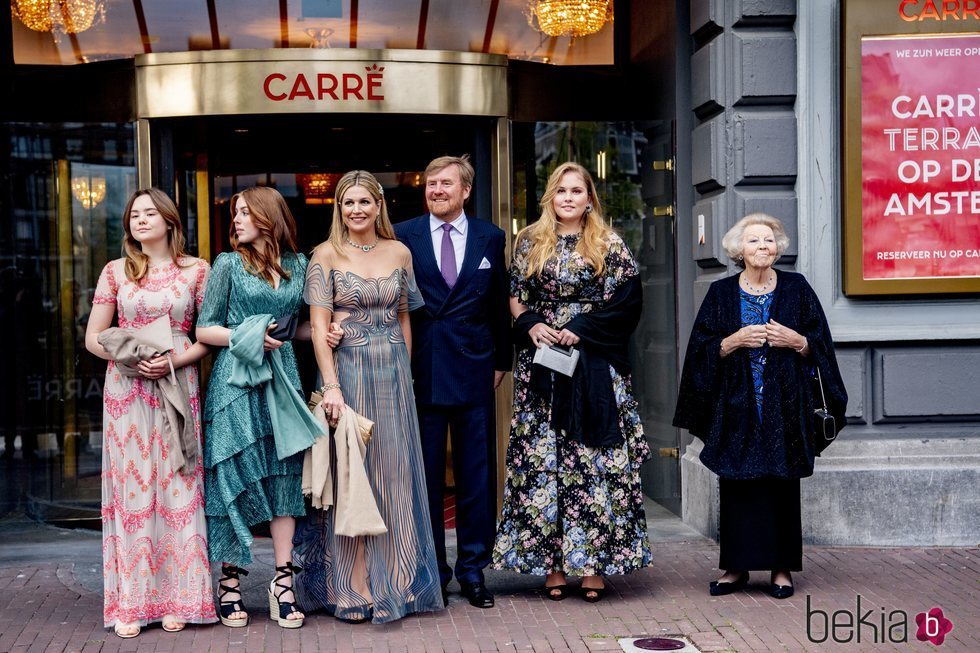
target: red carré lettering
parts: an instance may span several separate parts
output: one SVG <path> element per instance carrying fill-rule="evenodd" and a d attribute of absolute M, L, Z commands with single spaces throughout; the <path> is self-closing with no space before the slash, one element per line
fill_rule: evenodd
<path fill-rule="evenodd" d="M 929 18 L 935 20 L 942 20 L 938 9 L 936 6 L 934 0 L 926 0 L 926 2 L 919 17 L 919 21 Z"/>
<path fill-rule="evenodd" d="M 345 73 L 343 75 L 343 97 L 345 101 L 352 96 L 362 101 L 364 98 L 361 93 L 361 90 L 363 86 L 363 81 L 359 74 Z"/>
<path fill-rule="evenodd" d="M 952 17 L 955 20 L 960 20 L 959 10 L 960 12 L 960 4 L 959 0 L 943 0 L 942 5 L 942 20 L 946 21 L 948 17 Z"/>
<path fill-rule="evenodd" d="M 367 76 L 367 100 L 384 100 L 384 95 L 376 92 L 381 86 L 383 75 L 378 73 L 369 73 Z"/>
<path fill-rule="evenodd" d="M 271 84 L 273 80 L 286 81 L 286 76 L 281 73 L 272 73 L 266 77 L 263 86 L 265 94 L 270 100 L 277 101 L 281 101 L 286 99 L 287 95 L 284 93 L 274 95 L 271 90 Z"/>
<path fill-rule="evenodd" d="M 335 75 L 327 73 L 321 73 L 317 75 L 318 89 L 317 96 L 319 100 L 323 100 L 325 95 L 327 95 L 334 100 L 338 99 L 336 92 L 338 81 Z"/>
<path fill-rule="evenodd" d="M 298 97 L 305 97 L 310 100 L 314 100 L 314 95 L 304 75 L 301 73 L 297 75 L 288 99 L 291 101 Z"/>
<path fill-rule="evenodd" d="M 966 20 L 970 18 L 980 21 L 980 0 L 901 0 L 898 10 L 899 17 L 906 22 L 913 22 L 927 20 L 943 21 L 950 20 Z"/>

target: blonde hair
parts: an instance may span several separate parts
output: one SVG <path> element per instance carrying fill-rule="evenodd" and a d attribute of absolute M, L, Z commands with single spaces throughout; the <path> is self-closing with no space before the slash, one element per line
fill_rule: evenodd
<path fill-rule="evenodd" d="M 591 208 L 584 213 L 582 236 L 576 246 L 576 251 L 594 268 L 596 277 L 605 271 L 605 257 L 608 251 L 608 237 L 613 230 L 606 224 L 593 179 L 588 171 L 582 165 L 572 162 L 567 162 L 558 166 L 550 176 L 544 193 L 540 202 L 541 216 L 536 222 L 523 229 L 518 235 L 517 243 L 526 238 L 530 241 L 530 247 L 527 257 L 528 265 L 525 277 L 540 276 L 548 259 L 554 256 L 558 239 L 557 233 L 558 219 L 554 210 L 553 201 L 563 176 L 568 173 L 580 174 L 585 183 Z"/>
<path fill-rule="evenodd" d="M 273 271 L 283 279 L 289 279 L 291 275 L 281 264 L 281 255 L 286 252 L 295 253 L 297 227 L 294 219 L 282 195 L 273 188 L 256 186 L 245 190 L 233 196 L 231 202 L 232 217 L 236 212 L 238 198 L 244 200 L 254 226 L 259 232 L 258 240 L 264 242 L 264 249 L 259 249 L 252 243 L 241 243 L 238 238 L 233 219 L 230 228 L 230 241 L 233 248 L 241 255 L 245 270 L 254 275 L 265 279 L 270 285 L 274 284 Z"/>
<path fill-rule="evenodd" d="M 159 189 L 152 187 L 135 191 L 126 205 L 123 217 L 123 252 L 125 259 L 124 269 L 127 278 L 137 284 L 148 275 L 149 267 L 149 257 L 143 253 L 141 244 L 132 236 L 130 215 L 135 201 L 142 196 L 149 196 L 155 208 L 167 224 L 167 236 L 170 255 L 175 264 L 180 265 L 180 258 L 187 256 L 182 224 L 179 213 L 174 203 L 168 195 Z"/>
<path fill-rule="evenodd" d="M 355 186 L 363 187 L 379 205 L 379 211 L 375 224 L 376 235 L 380 238 L 392 240 L 396 237 L 389 217 L 382 186 L 371 173 L 361 170 L 354 170 L 346 173 L 339 181 L 336 187 L 332 221 L 328 241 L 340 256 L 346 258 L 345 247 L 346 242 L 349 237 L 349 231 L 342 217 L 341 203 L 346 192 Z"/>
<path fill-rule="evenodd" d="M 784 226 L 780 220 L 766 213 L 756 212 L 747 215 L 740 219 L 722 238 L 722 246 L 728 256 L 735 262 L 738 267 L 744 268 L 745 264 L 741 257 L 743 235 L 746 228 L 755 225 L 763 225 L 772 229 L 776 244 L 776 256 L 774 262 L 784 254 L 789 245 L 789 239 Z"/>

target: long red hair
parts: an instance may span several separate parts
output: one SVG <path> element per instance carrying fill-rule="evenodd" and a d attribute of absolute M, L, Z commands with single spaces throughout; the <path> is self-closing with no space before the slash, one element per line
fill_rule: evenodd
<path fill-rule="evenodd" d="M 285 279 L 290 279 L 290 274 L 281 264 L 280 258 L 283 253 L 296 253 L 296 223 L 282 195 L 273 188 L 256 186 L 245 190 L 233 196 L 231 203 L 232 216 L 234 216 L 239 198 L 244 200 L 254 225 L 259 232 L 258 240 L 248 243 L 239 242 L 233 220 L 230 229 L 230 241 L 233 248 L 241 255 L 245 270 L 254 275 L 265 279 L 270 285 L 274 284 L 274 273 Z M 255 247 L 258 241 L 262 241 L 263 247 Z"/>

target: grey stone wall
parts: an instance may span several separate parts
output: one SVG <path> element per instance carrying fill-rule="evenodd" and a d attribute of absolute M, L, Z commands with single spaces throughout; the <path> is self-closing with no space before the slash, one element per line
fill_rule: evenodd
<path fill-rule="evenodd" d="M 690 229 L 691 259 L 679 252 L 679 265 L 694 267 L 692 294 L 695 313 L 709 282 L 735 272 L 721 249 L 721 236 L 740 216 L 759 209 L 777 216 L 786 223 L 793 245 L 778 265 L 803 272 L 819 295 L 838 345 L 838 357 L 850 398 L 847 428 L 818 461 L 813 478 L 803 481 L 804 537 L 810 543 L 850 545 L 975 545 L 980 539 L 980 427 L 980 302 L 973 298 L 850 299 L 842 294 L 840 279 L 841 235 L 839 145 L 839 0 L 690 0 L 692 130 L 690 160 L 694 210 L 681 217 L 679 229 Z M 692 441 L 681 460 L 684 520 L 706 535 L 717 536 L 717 479 L 699 463 L 700 442 Z M 694 313 L 679 316 L 681 331 L 689 330 Z M 704 224 L 704 243 L 699 242 L 698 223 Z"/>
<path fill-rule="evenodd" d="M 691 223 L 693 248 L 692 257 L 697 264 L 696 292 L 700 299 L 708 283 L 729 272 L 729 262 L 721 247 L 721 237 L 737 219 L 749 212 L 764 210 L 784 220 L 792 238 L 797 232 L 797 205 L 794 187 L 797 173 L 796 117 L 794 113 L 796 86 L 795 2 L 784 0 L 692 0 L 690 29 L 694 47 L 691 59 L 691 109 L 696 117 L 692 135 L 691 169 L 695 197 Z M 791 265 L 798 254 L 794 245 L 782 261 Z"/>
<path fill-rule="evenodd" d="M 690 260 L 696 265 L 693 282 L 695 313 L 710 283 L 735 271 L 720 245 L 723 235 L 742 215 L 761 210 L 781 218 L 793 243 L 779 263 L 790 268 L 797 259 L 798 207 L 796 188 L 798 156 L 795 104 L 797 93 L 796 4 L 794 0 L 690 0 L 690 32 L 693 49 L 690 59 L 691 92 L 690 109 L 694 117 L 691 135 L 691 179 L 694 205 L 688 221 L 682 214 L 679 229 L 689 228 L 691 245 Z M 701 445 L 696 439 L 688 445 L 681 460 L 683 520 L 708 536 L 717 537 L 718 509 L 717 478 L 698 461 Z M 680 315 L 681 330 L 688 333 L 694 315 Z M 685 265 L 684 252 L 679 252 L 680 265 Z"/>

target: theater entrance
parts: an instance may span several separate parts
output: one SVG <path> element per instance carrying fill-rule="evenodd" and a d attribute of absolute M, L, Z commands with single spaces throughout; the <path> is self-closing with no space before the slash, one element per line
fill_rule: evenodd
<path fill-rule="evenodd" d="M 497 120 L 484 118 L 444 117 L 425 118 L 357 116 L 228 116 L 158 120 L 150 125 L 156 166 L 162 173 L 154 183 L 175 197 L 187 216 L 192 250 L 211 261 L 218 253 L 230 250 L 231 200 L 236 193 L 255 185 L 273 187 L 283 195 L 297 223 L 299 250 L 307 254 L 328 235 L 332 221 L 335 185 L 342 175 L 353 168 L 373 172 L 383 185 L 392 222 L 399 222 L 426 213 L 422 180 L 427 163 L 440 155 L 469 153 L 477 172 L 466 211 L 473 217 L 492 216 L 492 158 L 489 150 Z M 300 366 L 305 388 L 315 387 L 315 365 Z M 312 348 L 296 343 L 302 358 L 313 361 Z"/>
<path fill-rule="evenodd" d="M 507 110 L 506 58 L 448 52 L 267 50 L 148 55 L 136 58 L 138 111 L 137 151 L 140 186 L 156 185 L 173 196 L 187 218 L 190 250 L 210 260 L 230 247 L 231 197 L 247 187 L 262 185 L 276 188 L 284 197 L 297 221 L 300 251 L 309 252 L 327 237 L 332 222 L 334 189 L 342 174 L 355 168 L 372 172 L 383 185 L 392 221 L 396 223 L 426 213 L 422 181 L 426 164 L 437 156 L 469 154 L 477 175 L 466 207 L 467 215 L 499 224 L 510 234 L 510 137 Z M 498 460 L 503 453 L 509 421 L 511 385 L 508 379 L 498 391 Z M 301 376 L 305 390 L 316 387 L 315 357 L 309 343 L 296 343 Z"/>
<path fill-rule="evenodd" d="M 491 142 L 497 121 L 484 118 L 433 117 L 429 118 L 343 116 L 235 116 L 154 121 L 151 128 L 156 168 L 161 172 L 153 182 L 172 194 L 186 211 L 200 255 L 210 258 L 229 249 L 230 201 L 233 194 L 254 185 L 273 186 L 284 196 L 298 224 L 300 251 L 308 252 L 327 237 L 331 223 L 335 185 L 343 173 L 353 169 L 365 169 L 376 175 L 384 187 L 392 222 L 399 222 L 426 213 L 421 177 L 430 159 L 449 153 L 470 155 L 477 173 L 467 213 L 488 220 L 493 216 Z"/>

